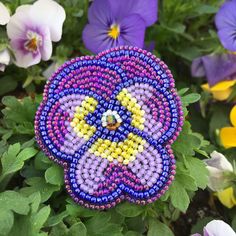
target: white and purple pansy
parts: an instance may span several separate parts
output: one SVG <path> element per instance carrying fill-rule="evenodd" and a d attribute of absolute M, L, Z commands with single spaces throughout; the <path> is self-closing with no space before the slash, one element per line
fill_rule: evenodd
<path fill-rule="evenodd" d="M 167 66 L 152 54 L 142 49 L 124 46 L 102 52 L 96 56 L 87 56 L 73 59 L 60 67 L 52 76 L 45 87 L 43 100 L 37 112 L 35 120 L 35 130 L 37 142 L 46 154 L 50 158 L 64 167 L 65 171 L 65 182 L 67 191 L 78 204 L 95 209 L 104 209 L 113 207 L 124 199 L 134 203 L 143 204 L 151 203 L 160 197 L 168 188 L 174 178 L 175 170 L 175 161 L 171 145 L 177 137 L 183 124 L 183 114 L 180 98 L 177 94 L 173 77 Z"/>
<path fill-rule="evenodd" d="M 56 2 L 52 0 L 38 0 L 32 5 L 23 5 L 17 8 L 15 13 L 10 19 L 7 25 L 7 33 L 10 40 L 11 47 L 14 53 L 15 57 L 15 62 L 17 66 L 26 68 L 30 66 L 34 65 L 38 63 L 42 60 L 49 60 L 52 54 L 52 41 L 57 42 L 61 39 L 62 31 L 62 26 L 66 16 L 63 8 Z"/>

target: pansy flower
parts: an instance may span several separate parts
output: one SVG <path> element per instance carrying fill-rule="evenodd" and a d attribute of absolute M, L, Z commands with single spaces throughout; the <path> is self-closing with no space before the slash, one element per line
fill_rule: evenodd
<path fill-rule="evenodd" d="M 65 19 L 65 12 L 63 8 L 56 2 L 52 0 L 38 0 L 32 5 L 22 5 L 16 9 L 15 14 L 11 18 L 7 26 L 7 34 L 10 39 L 10 43 L 14 53 L 16 61 L 17 66 L 26 68 L 30 66 L 38 63 L 42 60 L 49 60 L 51 56 L 52 52 L 52 41 L 55 42 L 59 41 L 61 39 L 62 31 L 62 26 Z"/>
<path fill-rule="evenodd" d="M 203 234 L 202 236 L 236 236 L 236 234 L 232 228 L 228 224 L 221 220 L 213 220 L 207 224 L 204 228 L 203 230 Z M 198 233 L 195 234 L 191 235 L 194 236 L 200 236 L 202 235 Z"/>
<path fill-rule="evenodd" d="M 64 167 L 66 189 L 76 202 L 87 207 L 98 209 L 103 209 L 112 207 L 124 200 L 139 204 L 151 203 L 160 197 L 168 188 L 175 174 L 175 162 L 171 145 L 177 137 L 183 124 L 183 115 L 180 99 L 174 87 L 174 80 L 168 67 L 153 55 L 141 49 L 130 47 L 121 47 L 102 52 L 95 57 L 87 56 L 73 59 L 60 67 L 49 80 L 45 88 L 43 101 L 36 114 L 35 125 L 36 139 L 46 155 Z"/>
<path fill-rule="evenodd" d="M 235 35 L 236 23 L 236 0 L 229 0 L 231 1 L 226 1 L 221 7 L 216 15 L 215 19 L 215 23 L 218 31 L 218 35 L 221 42 L 224 47 L 229 50 L 235 53 L 236 49 L 236 39 Z"/>
<path fill-rule="evenodd" d="M 220 136 L 222 144 L 225 148 L 229 148 L 236 147 L 236 104 L 232 109 L 230 113 L 230 120 L 233 126 L 234 127 L 225 127 L 220 130 Z"/>
<path fill-rule="evenodd" d="M 216 100 L 222 101 L 228 99 L 232 91 L 233 86 L 236 84 L 235 74 L 236 75 L 236 54 L 213 54 L 197 58 L 193 61 L 191 69 L 192 75 L 194 77 L 206 77 L 208 83 L 202 84 L 202 89 L 206 91 L 211 93 Z"/>
<path fill-rule="evenodd" d="M 142 48 L 144 45 L 144 41 L 145 31 L 146 27 L 154 23 L 157 19 L 157 0 L 121 0 L 117 1 L 111 0 L 95 0 L 89 9 L 88 16 L 89 24 L 86 25 L 83 32 L 83 40 L 86 47 L 88 49 L 94 53 L 97 53 L 110 48 L 123 45 L 128 45 L 140 47 Z"/>
<path fill-rule="evenodd" d="M 226 186 L 228 186 L 230 182 L 230 179 L 227 178 L 226 174 L 230 174 L 233 173 L 233 167 L 231 164 L 224 155 L 216 151 L 215 151 L 210 154 L 211 158 L 209 159 L 204 160 L 206 164 L 206 168 L 207 168 L 209 172 L 209 176 L 208 187 L 213 191 L 219 191 L 223 190 Z"/>

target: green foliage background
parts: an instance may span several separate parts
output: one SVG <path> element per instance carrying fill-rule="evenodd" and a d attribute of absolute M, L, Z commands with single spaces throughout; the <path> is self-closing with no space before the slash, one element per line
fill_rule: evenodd
<path fill-rule="evenodd" d="M 183 130 L 173 147 L 177 161 L 177 171 L 176 178 L 169 190 L 159 201 L 147 206 L 138 206 L 127 203 L 122 203 L 115 208 L 104 212 L 92 211 L 81 207 L 73 203 L 64 189 L 63 170 L 47 158 L 39 149 L 34 140 L 34 129 L 33 125 L 35 112 L 42 98 L 43 87 L 46 81 L 43 73 L 51 63 L 61 64 L 68 59 L 79 55 L 91 54 L 84 47 L 81 37 L 82 31 L 87 21 L 88 0 L 59 0 L 60 4 L 65 8 L 67 16 L 63 29 L 63 36 L 61 41 L 54 45 L 54 53 L 52 59 L 48 62 L 43 62 L 26 70 L 12 65 L 7 68 L 5 72 L 0 74 L 0 94 L 2 98 L 1 108 L 0 145 L 0 160 L 1 164 L 0 175 L 0 235 L 21 236 L 49 235 L 54 236 L 123 236 L 139 236 L 143 235 L 154 236 L 171 236 L 175 234 L 173 224 L 187 209 L 197 190 L 206 188 L 207 182 L 207 171 L 202 161 L 213 150 L 219 148 L 219 143 L 216 130 L 229 123 L 227 111 L 217 116 L 219 110 L 229 110 L 229 108 L 216 103 L 209 111 L 205 109 L 210 96 L 202 93 L 200 107 L 196 105 L 190 106 L 190 114 L 186 107 L 200 99 L 200 85 L 202 81 L 191 78 L 190 73 L 190 64 L 195 57 L 213 52 L 222 50 L 216 34 L 213 19 L 220 5 L 220 0 L 171 0 L 159 1 L 159 22 L 148 29 L 146 35 L 146 43 L 155 42 L 154 54 L 163 59 L 167 63 L 174 74 L 179 92 L 182 98 L 186 118 Z M 4 1 L 14 13 L 17 6 L 33 2 L 29 0 Z M 0 27 L 0 50 L 8 44 L 4 27 Z"/>

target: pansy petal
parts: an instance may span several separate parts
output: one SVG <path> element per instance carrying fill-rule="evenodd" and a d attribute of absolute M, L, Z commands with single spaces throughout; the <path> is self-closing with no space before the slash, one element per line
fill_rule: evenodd
<path fill-rule="evenodd" d="M 9 49 L 5 49 L 1 51 L 0 52 L 0 64 L 8 65 L 10 61 L 10 54 L 8 50 Z"/>
<path fill-rule="evenodd" d="M 236 3 L 234 0 L 232 1 L 227 1 L 222 5 L 215 18 L 215 22 L 218 30 L 218 34 L 221 42 L 225 48 L 232 51 L 236 51 L 236 47 L 235 32 L 236 21 L 235 23 L 236 13 Z"/>
<path fill-rule="evenodd" d="M 232 109 L 230 113 L 230 118 L 231 122 L 235 128 L 236 126 L 236 104 Z"/>
<path fill-rule="evenodd" d="M 22 43 L 17 40 L 12 40 L 10 44 L 14 51 L 15 59 L 16 59 L 15 64 L 20 67 L 24 68 L 28 68 L 28 67 L 39 63 L 41 59 L 41 54 L 37 52 L 38 53 L 33 54 L 29 52 L 25 52 L 20 49 L 19 46 Z"/>
<path fill-rule="evenodd" d="M 125 40 L 120 37 L 119 36 L 116 40 L 108 36 L 108 27 L 96 25 L 94 24 L 87 24 L 84 29 L 83 32 L 83 40 L 86 47 L 86 48 L 95 53 L 98 53 L 104 50 L 118 46 L 123 45 Z"/>
<path fill-rule="evenodd" d="M 86 114 L 95 110 L 97 102 L 93 99 L 85 96 L 84 94 L 74 94 L 72 90 L 71 94 L 69 91 L 67 96 L 63 96 L 63 93 L 61 93 L 42 105 L 38 111 L 37 118 L 35 122 L 36 130 L 36 136 L 38 141 L 39 139 L 40 144 L 50 155 L 54 155 L 59 161 L 64 160 L 72 160 L 74 156 L 77 152 L 89 139 L 96 131 L 95 127 L 90 126 L 86 123 L 85 118 Z M 94 102 L 92 106 L 88 105 L 91 100 Z M 85 109 L 87 108 L 84 108 L 89 106 L 90 111 Z M 84 128 L 86 125 L 86 132 L 84 132 Z"/>
<path fill-rule="evenodd" d="M 124 75 L 123 71 L 119 67 L 115 67 L 115 65 L 108 63 L 95 60 L 91 57 L 84 57 L 80 58 L 74 59 L 67 63 L 68 67 L 64 68 L 65 66 L 60 67 L 56 73 L 52 76 L 47 86 L 50 89 L 49 98 L 66 89 L 70 88 L 80 90 L 78 89 L 85 90 L 95 93 L 99 96 L 107 100 L 111 97 L 112 93 L 116 86 L 124 80 Z M 105 65 L 107 67 L 105 72 L 104 69 Z"/>
<path fill-rule="evenodd" d="M 0 4 L 0 25 L 4 25 L 8 23 L 10 19 L 10 15 L 9 11 L 4 5 L 1 1 Z"/>
<path fill-rule="evenodd" d="M 120 65 L 122 70 L 127 74 L 128 79 L 132 79 L 135 77 L 145 77 L 151 79 L 155 81 L 163 87 L 168 88 L 174 88 L 174 80 L 170 70 L 169 70 L 167 66 L 164 62 L 157 58 L 149 52 L 136 47 L 130 46 L 122 46 L 118 48 L 111 49 L 111 52 L 107 52 L 105 51 L 99 54 L 96 58 L 100 60 L 115 64 Z"/>
<path fill-rule="evenodd" d="M 210 88 L 209 84 L 204 84 L 201 86 L 203 90 L 210 92 L 216 100 L 223 101 L 229 98 L 229 97 L 232 92 L 232 87 L 236 84 L 236 80 L 230 80 L 228 81 L 224 81 L 220 82 L 215 85 L 211 87 Z"/>
<path fill-rule="evenodd" d="M 215 23 L 218 29 L 226 28 L 231 26 L 232 28 L 235 24 L 235 20 L 236 4 L 235 0 L 231 0 L 233 1 L 228 1 L 223 4 L 220 8 L 217 14 L 216 15 L 215 19 Z"/>
<path fill-rule="evenodd" d="M 154 186 L 162 177 L 163 171 L 164 169 L 168 170 L 167 173 L 168 173 L 166 177 L 169 175 L 169 171 L 171 166 L 171 162 L 168 158 L 165 160 L 163 160 L 158 150 L 154 147 L 147 143 L 144 146 L 144 150 L 136 155 L 136 157 L 134 161 L 129 163 L 128 167 L 132 173 L 133 172 L 138 178 L 143 186 L 148 189 Z"/>
<path fill-rule="evenodd" d="M 225 236 L 223 235 L 231 236 L 235 236 L 236 234 L 234 231 L 228 224 L 221 220 L 213 220 L 207 224 L 204 228 L 204 229 L 207 233 L 209 236 Z"/>
<path fill-rule="evenodd" d="M 218 169 L 219 170 L 224 171 L 228 171 L 232 172 L 233 170 L 233 168 L 231 164 L 224 155 L 216 151 L 214 151 L 210 154 L 211 158 L 210 159 L 206 159 L 205 162 L 207 165 Z"/>
<path fill-rule="evenodd" d="M 50 29 L 51 39 L 52 41 L 57 42 L 61 39 L 62 33 L 62 27 L 66 17 L 65 11 L 63 7 L 59 5 L 56 1 L 50 0 L 38 0 L 33 4 L 31 13 L 35 20 L 42 25 L 46 25 Z"/>
<path fill-rule="evenodd" d="M 223 171 L 220 170 L 216 168 L 210 166 L 206 166 L 207 169 L 209 173 L 208 186 L 212 191 L 221 191 L 225 186 L 224 180 L 224 176 Z"/>
<path fill-rule="evenodd" d="M 88 19 L 90 24 L 94 24 L 98 26 L 98 28 L 101 27 L 109 27 L 115 20 L 113 12 L 111 10 L 111 5 L 109 1 L 107 0 L 95 0 L 91 5 L 91 6 L 88 11 Z"/>
<path fill-rule="evenodd" d="M 230 188 L 227 188 L 222 191 L 217 192 L 216 194 L 222 204 L 228 208 L 231 208 L 236 205 L 236 200 L 234 196 L 234 191 L 232 187 L 228 187 Z"/>
<path fill-rule="evenodd" d="M 142 203 L 154 201 L 164 193 L 173 179 L 172 172 L 172 167 L 173 163 L 167 154 L 163 159 L 159 158 L 155 159 L 152 155 L 155 153 L 159 155 L 155 149 L 149 146 L 143 158 L 139 155 L 135 161 L 126 166 L 110 162 L 105 158 L 99 157 L 87 152 L 79 159 L 77 163 L 72 163 L 66 171 L 66 179 L 69 188 L 68 191 L 75 201 L 87 207 L 94 208 L 99 208 L 99 205 L 109 208 L 120 202 L 120 200 L 125 198 L 131 202 Z"/>
<path fill-rule="evenodd" d="M 142 48 L 144 45 L 145 25 L 144 21 L 143 20 L 139 15 L 135 14 L 128 16 L 123 19 L 122 20 L 120 24 L 121 34 L 120 32 L 120 37 L 123 39 L 124 45 L 128 45 L 135 46 Z M 123 44 L 119 44 L 119 46 L 121 45 Z"/>
<path fill-rule="evenodd" d="M 78 161 L 76 168 L 75 175 L 76 173 L 76 181 L 80 189 L 85 192 L 91 195 L 97 196 L 101 196 L 105 195 L 100 192 L 99 185 L 103 184 L 106 179 L 105 176 L 106 169 L 107 169 L 109 165 L 109 161 L 105 158 L 97 157 L 94 155 L 88 152 L 86 152 Z"/>
<path fill-rule="evenodd" d="M 213 54 L 211 55 L 207 55 L 200 58 L 195 59 L 193 63 L 192 64 L 192 75 L 196 77 L 201 77 L 205 75 L 210 86 L 213 86 L 223 81 L 224 80 L 232 80 L 231 76 L 233 76 L 236 72 L 235 66 L 234 66 L 236 62 L 236 55 L 232 54 Z"/>
<path fill-rule="evenodd" d="M 234 127 L 225 127 L 220 130 L 220 135 L 221 141 L 224 147 L 227 148 L 236 147 L 236 128 Z"/>
<path fill-rule="evenodd" d="M 236 51 L 236 42 L 234 32 L 234 27 L 233 29 L 229 28 L 231 29 L 225 28 L 227 29 L 222 29 L 218 31 L 218 35 L 223 46 L 227 49 L 233 52 Z"/>
<path fill-rule="evenodd" d="M 50 59 L 52 54 L 52 43 L 50 35 L 50 32 L 48 28 L 46 27 L 45 26 L 44 31 L 42 36 L 43 38 L 43 45 L 42 45 L 40 50 L 42 58 L 42 60 L 45 60 L 46 61 Z"/>
<path fill-rule="evenodd" d="M 149 26 L 155 23 L 157 19 L 157 15 L 158 9 L 157 10 L 158 1 L 156 0 L 145 0 L 147 1 L 139 0 L 121 0 L 117 1 L 109 0 L 112 10 L 113 14 L 120 20 L 121 20 L 131 14 L 138 14 L 144 20 L 145 24 L 145 26 Z"/>
<path fill-rule="evenodd" d="M 204 65 L 202 58 L 203 57 L 199 57 L 199 58 L 194 59 L 191 66 L 191 73 L 193 77 L 201 77 L 205 76 L 206 73 Z"/>
<path fill-rule="evenodd" d="M 25 32 L 28 19 L 30 19 L 31 18 L 30 11 L 31 6 L 27 5 L 22 5 L 19 10 L 16 11 L 16 12 L 11 18 L 8 24 L 7 25 L 7 33 L 9 38 L 14 40 L 19 38 L 23 39 L 26 37 Z M 33 23 L 32 21 L 31 23 Z"/>

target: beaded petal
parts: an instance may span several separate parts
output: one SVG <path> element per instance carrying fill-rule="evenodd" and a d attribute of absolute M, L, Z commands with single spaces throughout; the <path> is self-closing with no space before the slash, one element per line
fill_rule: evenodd
<path fill-rule="evenodd" d="M 47 156 L 62 166 L 65 171 L 65 183 L 67 191 L 78 204 L 94 209 L 104 209 L 113 207 L 124 200 L 139 204 L 146 204 L 154 201 L 164 194 L 174 178 L 175 170 L 175 161 L 171 145 L 177 137 L 183 124 L 183 114 L 180 98 L 177 94 L 173 77 L 167 66 L 159 59 L 147 51 L 133 47 L 123 46 L 102 52 L 96 56 L 87 56 L 73 59 L 60 67 L 53 75 L 45 86 L 43 100 L 36 114 L 35 123 L 36 140 Z"/>

